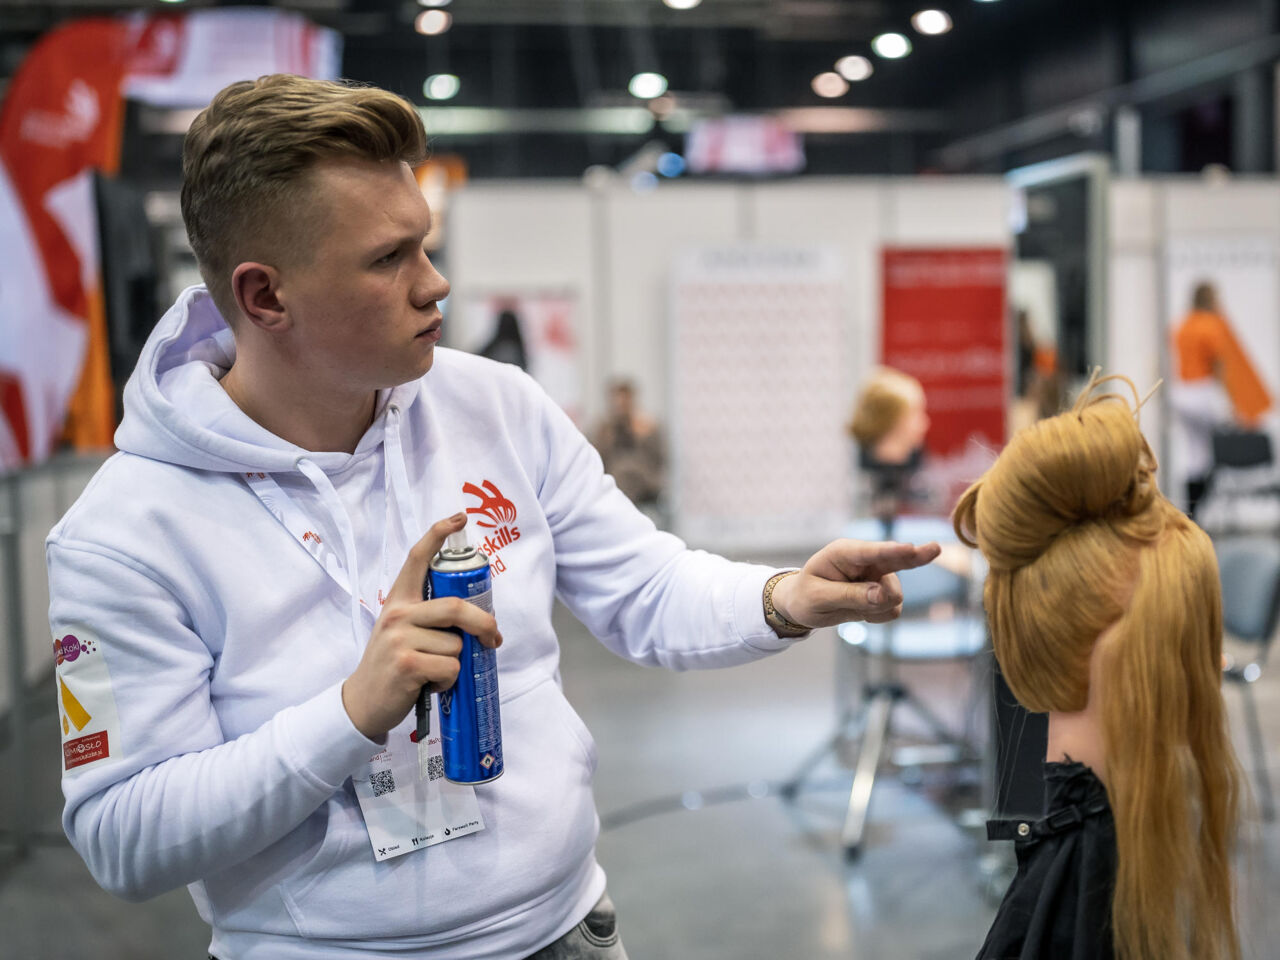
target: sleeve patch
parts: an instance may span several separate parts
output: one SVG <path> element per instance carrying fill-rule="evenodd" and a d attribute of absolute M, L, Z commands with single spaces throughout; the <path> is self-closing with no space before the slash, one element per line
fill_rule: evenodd
<path fill-rule="evenodd" d="M 53 639 L 57 684 L 57 695 L 63 746 L 63 764 L 64 774 L 82 766 L 110 758 L 113 746 L 118 752 L 120 747 L 119 722 L 114 694 L 107 666 L 98 641 L 84 629 Z"/>

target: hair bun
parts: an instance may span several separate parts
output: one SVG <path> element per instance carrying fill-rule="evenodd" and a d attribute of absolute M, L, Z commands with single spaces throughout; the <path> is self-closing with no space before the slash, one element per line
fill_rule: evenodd
<path fill-rule="evenodd" d="M 957 528 L 982 551 L 994 570 L 1013 570 L 1034 562 L 1068 529 L 1087 522 L 1117 522 L 1146 512 L 1159 493 L 1155 481 L 1156 461 L 1135 420 L 1132 407 L 1121 396 L 1109 395 L 1082 399 L 1074 410 L 1039 422 L 1017 434 L 986 475 L 969 490 L 956 509 Z"/>

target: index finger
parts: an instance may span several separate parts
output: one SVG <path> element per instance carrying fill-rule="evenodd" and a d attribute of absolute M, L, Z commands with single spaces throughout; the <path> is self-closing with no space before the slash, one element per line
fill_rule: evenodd
<path fill-rule="evenodd" d="M 898 571 L 910 569 L 925 565 L 936 559 L 941 553 L 941 546 L 934 541 L 920 546 L 908 543 L 843 540 L 838 542 L 838 548 L 828 559 L 847 580 L 873 580 Z"/>
<path fill-rule="evenodd" d="M 884 571 L 886 573 L 915 568 L 929 564 L 939 557 L 942 549 L 939 543 L 932 541 L 922 545 L 905 544 L 904 546 L 909 547 L 911 552 L 902 558 L 898 565 Z"/>
<path fill-rule="evenodd" d="M 432 525 L 424 536 L 409 550 L 407 558 L 388 593 L 387 601 L 397 601 L 409 603 L 417 603 L 423 601 L 423 585 L 431 559 L 438 553 L 446 538 L 464 527 L 466 522 L 466 513 L 460 512 Z"/>

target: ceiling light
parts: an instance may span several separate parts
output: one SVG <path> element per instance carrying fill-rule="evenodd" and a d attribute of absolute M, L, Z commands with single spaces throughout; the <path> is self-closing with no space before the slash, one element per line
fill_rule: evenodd
<path fill-rule="evenodd" d="M 843 95 L 849 91 L 849 84 L 840 74 L 828 71 L 815 76 L 811 83 L 812 89 L 817 95 L 827 98 L 835 98 Z"/>
<path fill-rule="evenodd" d="M 448 6 L 451 0 L 416 0 L 420 6 L 431 8 L 436 8 Z"/>
<path fill-rule="evenodd" d="M 673 9 L 682 10 L 692 9 L 700 4 L 702 0 L 663 0 L 664 4 Z"/>
<path fill-rule="evenodd" d="M 901 34 L 892 32 L 879 35 L 872 42 L 872 47 L 876 54 L 885 59 L 898 59 L 906 56 L 912 51 L 912 46 L 908 38 Z"/>
<path fill-rule="evenodd" d="M 450 74 L 436 74 L 428 77 L 423 86 L 423 93 L 430 100 L 447 100 L 453 98 L 460 90 L 460 81 L 457 76 Z"/>
<path fill-rule="evenodd" d="M 668 85 L 667 79 L 662 74 L 651 72 L 642 72 L 633 76 L 629 83 L 628 90 L 634 96 L 640 99 L 649 100 L 660 96 L 666 92 Z"/>
<path fill-rule="evenodd" d="M 952 21 L 949 15 L 942 10 L 934 9 L 928 9 L 917 12 L 912 18 L 912 24 L 916 31 L 924 35 L 940 35 L 949 32 L 952 27 Z"/>
<path fill-rule="evenodd" d="M 442 34 L 450 28 L 452 21 L 451 13 L 437 9 L 430 9 L 420 13 L 415 20 L 415 30 L 421 34 L 430 36 Z"/>
<path fill-rule="evenodd" d="M 836 70 L 846 81 L 857 82 L 868 78 L 874 73 L 874 67 L 868 58 L 858 55 L 849 55 L 838 60 L 835 65 Z"/>

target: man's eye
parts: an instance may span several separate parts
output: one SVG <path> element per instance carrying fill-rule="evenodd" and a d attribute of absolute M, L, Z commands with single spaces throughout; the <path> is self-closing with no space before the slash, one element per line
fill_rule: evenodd
<path fill-rule="evenodd" d="M 395 260 L 399 255 L 400 251 L 397 249 L 377 259 L 375 263 L 379 265 L 384 265 L 389 264 Z"/>

